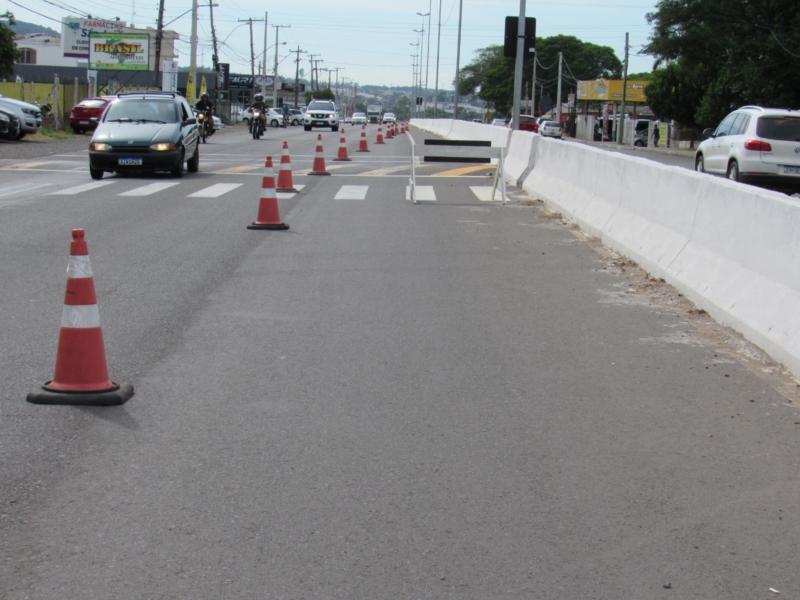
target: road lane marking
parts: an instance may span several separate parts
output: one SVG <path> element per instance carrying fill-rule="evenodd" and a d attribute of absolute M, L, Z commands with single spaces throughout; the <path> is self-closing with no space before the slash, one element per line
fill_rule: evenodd
<path fill-rule="evenodd" d="M 128 196 L 139 197 L 148 196 L 159 192 L 177 185 L 179 185 L 179 182 L 162 182 L 158 183 L 154 183 L 147 185 L 119 194 L 119 196 Z"/>
<path fill-rule="evenodd" d="M 293 176 L 300 176 L 309 175 L 314 169 L 304 169 L 297 171 L 293 171 Z M 326 166 L 326 170 L 329 171 L 346 167 L 351 165 L 334 165 L 330 166 Z"/>
<path fill-rule="evenodd" d="M 63 189 L 56 192 L 52 192 L 47 195 L 74 195 L 94 190 L 112 184 L 117 183 L 117 181 L 96 181 L 93 182 L 70 188 Z"/>
<path fill-rule="evenodd" d="M 12 195 L 29 191 L 43 187 L 55 185 L 51 183 L 35 184 L 26 183 L 4 188 L 0 193 L 0 197 Z"/>
<path fill-rule="evenodd" d="M 491 198 L 493 186 L 470 186 L 470 189 L 473 193 L 479 200 L 484 202 L 495 201 L 499 202 L 503 200 L 502 195 L 502 190 L 496 190 L 494 200 Z"/>
<path fill-rule="evenodd" d="M 488 170 L 493 176 L 493 172 L 497 167 L 489 164 L 485 164 L 483 165 L 478 165 L 453 169 L 432 174 L 432 176 L 437 177 L 457 176 L 475 172 Z"/>
<path fill-rule="evenodd" d="M 335 195 L 334 200 L 365 200 L 369 186 L 344 185 L 340 188 L 339 192 Z"/>
<path fill-rule="evenodd" d="M 298 192 L 286 192 L 276 191 L 276 195 L 278 199 L 290 199 L 297 195 L 297 193 L 301 191 L 305 186 L 301 184 L 297 184 L 293 186 Z"/>
<path fill-rule="evenodd" d="M 188 197 L 213 198 L 219 197 L 243 185 L 244 184 L 216 184 L 189 195 Z"/>
<path fill-rule="evenodd" d="M 415 192 L 417 202 L 418 201 L 437 201 L 433 186 L 419 186 L 419 185 L 415 187 L 416 194 Z M 411 200 L 410 195 L 410 186 L 406 186 L 406 200 Z"/>
<path fill-rule="evenodd" d="M 262 165 L 255 164 L 257 165 L 242 165 L 220 169 L 212 172 L 216 174 L 235 173 L 241 173 L 251 171 L 262 168 Z"/>
<path fill-rule="evenodd" d="M 6 167 L 9 169 L 30 169 L 40 167 L 46 165 L 53 164 L 53 162 L 63 162 L 61 161 L 46 161 L 42 162 L 33 162 L 13 164 Z"/>

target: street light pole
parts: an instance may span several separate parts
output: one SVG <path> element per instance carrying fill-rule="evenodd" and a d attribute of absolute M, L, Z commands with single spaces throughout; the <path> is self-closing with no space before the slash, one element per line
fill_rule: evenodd
<path fill-rule="evenodd" d="M 279 36 L 279 30 L 282 28 L 288 28 L 291 26 L 273 25 L 275 29 L 275 56 L 274 61 L 273 84 L 273 108 L 277 108 L 278 84 L 278 75 L 277 71 L 278 67 L 278 58 Z"/>
<path fill-rule="evenodd" d="M 439 0 L 438 23 L 437 43 L 436 66 L 435 100 L 434 109 L 434 118 L 438 118 L 438 106 L 439 84 L 439 68 L 440 52 L 441 30 L 441 18 L 442 0 Z"/>
<path fill-rule="evenodd" d="M 268 28 L 268 12 L 265 12 L 264 27 L 264 40 L 261 64 L 262 66 L 262 70 L 261 74 L 262 76 L 261 93 L 264 97 L 266 93 L 266 80 L 267 68 L 266 68 Z"/>
<path fill-rule="evenodd" d="M 190 67 L 187 86 L 187 98 L 190 104 L 194 105 L 196 101 L 195 88 L 197 53 L 197 44 L 198 40 L 197 35 L 198 5 L 198 0 L 192 0 L 192 17 L 190 47 Z"/>
<path fill-rule="evenodd" d="M 460 74 L 460 60 L 461 38 L 463 7 L 463 0 L 459 0 L 459 17 L 457 43 L 457 56 L 456 71 L 455 84 L 454 107 L 454 113 L 453 118 L 457 120 L 457 115 L 459 94 Z"/>

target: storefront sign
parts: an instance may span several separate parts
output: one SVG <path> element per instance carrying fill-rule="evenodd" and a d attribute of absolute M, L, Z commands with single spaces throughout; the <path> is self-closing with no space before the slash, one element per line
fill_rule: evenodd
<path fill-rule="evenodd" d="M 96 70 L 110 70 L 147 71 L 149 67 L 149 44 L 150 38 L 149 34 L 112 34 L 91 32 L 90 39 L 89 68 Z"/>
<path fill-rule="evenodd" d="M 67 17 L 62 19 L 62 47 L 63 57 L 89 58 L 89 37 L 91 32 L 96 32 L 122 34 L 126 26 L 125 21 L 108 21 L 97 19 L 87 19 L 80 17 Z"/>

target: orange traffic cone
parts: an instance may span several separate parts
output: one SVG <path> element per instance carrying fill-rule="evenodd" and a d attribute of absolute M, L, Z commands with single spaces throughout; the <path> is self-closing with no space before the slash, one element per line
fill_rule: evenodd
<path fill-rule="evenodd" d="M 391 123 L 387 126 L 387 130 L 386 139 L 393 139 L 394 135 L 394 127 Z"/>
<path fill-rule="evenodd" d="M 318 134 L 318 138 L 312 170 L 308 175 L 326 176 L 331 174 L 326 169 L 323 153 L 321 134 Z"/>
<path fill-rule="evenodd" d="M 337 161 L 349 161 L 353 160 L 348 157 L 346 144 L 345 133 L 345 128 L 341 128 L 341 134 L 340 143 L 337 157 L 332 160 Z"/>
<path fill-rule="evenodd" d="M 247 226 L 248 229 L 269 230 L 288 230 L 290 226 L 280 221 L 278 202 L 276 193 L 272 157 L 268 156 L 266 159 L 259 206 L 258 215 L 256 221 Z"/>
<path fill-rule="evenodd" d="M 87 244 L 84 238 L 84 229 L 73 229 L 72 233 L 65 299 L 59 337 L 54 377 L 39 389 L 28 394 L 27 401 L 34 404 L 107 406 L 123 404 L 135 393 L 131 384 L 117 384 L 109 380 L 104 344 Z"/>
<path fill-rule="evenodd" d="M 371 152 L 368 148 L 366 134 L 366 126 L 362 125 L 362 129 L 359 147 L 357 151 L 360 152 Z"/>
<path fill-rule="evenodd" d="M 277 182 L 276 191 L 283 192 L 297 192 L 298 190 L 294 188 L 292 176 L 291 164 L 288 147 L 288 143 L 284 140 Z"/>
<path fill-rule="evenodd" d="M 382 128 L 383 127 L 379 126 L 377 135 L 376 144 L 384 144 L 384 141 L 382 132 Z"/>

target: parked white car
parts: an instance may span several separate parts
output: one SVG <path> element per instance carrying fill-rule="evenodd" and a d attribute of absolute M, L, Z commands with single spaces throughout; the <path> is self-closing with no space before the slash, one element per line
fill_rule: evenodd
<path fill-rule="evenodd" d="M 20 139 L 27 134 L 35 134 L 42 126 L 42 116 L 41 109 L 35 105 L 21 101 L 5 97 L 0 94 L 0 108 L 10 111 L 16 114 L 20 120 L 21 130 L 16 139 Z"/>
<path fill-rule="evenodd" d="M 800 192 L 800 114 L 796 111 L 749 106 L 744 106 L 728 115 L 715 130 L 707 129 L 703 132 L 707 139 L 698 146 L 695 157 L 695 171 L 725 176 L 731 180 L 790 193 Z"/>
<path fill-rule="evenodd" d="M 561 124 L 556 121 L 544 121 L 539 127 L 539 133 L 544 137 L 551 137 L 561 139 L 562 137 L 562 129 Z"/>
<path fill-rule="evenodd" d="M 357 112 L 352 115 L 351 124 L 354 125 L 360 124 L 365 125 L 367 124 L 367 117 L 365 113 L 361 112 Z"/>

